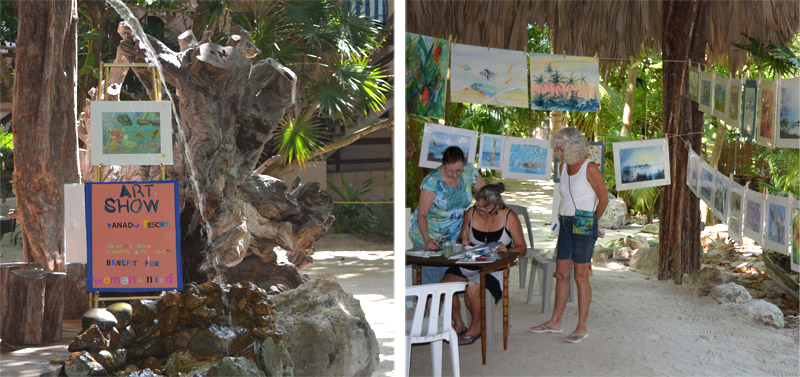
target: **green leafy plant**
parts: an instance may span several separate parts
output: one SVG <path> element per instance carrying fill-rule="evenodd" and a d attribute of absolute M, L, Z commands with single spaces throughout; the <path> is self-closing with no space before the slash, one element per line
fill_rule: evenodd
<path fill-rule="evenodd" d="M 370 221 L 372 220 L 373 211 L 369 204 L 357 203 L 362 201 L 361 196 L 373 190 L 371 186 L 373 182 L 372 178 L 365 180 L 360 186 L 356 187 L 350 182 L 346 182 L 344 176 L 341 177 L 341 187 L 331 181 L 327 181 L 328 185 L 336 194 L 339 198 L 340 203 L 334 203 L 334 208 L 333 213 L 336 218 L 334 226 L 337 231 L 347 231 L 358 232 L 359 229 L 366 230 Z"/>
<path fill-rule="evenodd" d="M 13 135 L 9 132 L 0 133 L 0 198 L 5 198 L 12 195 L 12 183 L 11 183 L 13 172 L 14 163 L 13 162 Z"/>
<path fill-rule="evenodd" d="M 298 162 L 302 166 L 309 159 L 313 152 L 322 146 L 323 128 L 319 121 L 316 120 L 312 117 L 313 109 L 308 109 L 294 119 L 288 118 L 283 120 L 277 131 L 279 141 L 276 147 L 276 152 L 281 155 L 286 163 Z"/>

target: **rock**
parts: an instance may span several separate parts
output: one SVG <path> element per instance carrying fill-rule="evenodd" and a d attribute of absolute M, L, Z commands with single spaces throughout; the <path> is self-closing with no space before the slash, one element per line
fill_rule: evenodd
<path fill-rule="evenodd" d="M 210 329 L 206 328 L 198 330 L 194 335 L 190 341 L 188 347 L 189 350 L 197 354 L 207 356 L 224 356 L 227 348 L 227 344 L 223 338 Z"/>
<path fill-rule="evenodd" d="M 615 249 L 602 247 L 600 246 L 596 246 L 593 253 L 592 257 L 592 261 L 597 262 L 604 262 L 612 258 Z"/>
<path fill-rule="evenodd" d="M 97 325 L 92 325 L 89 329 L 81 333 L 74 338 L 69 345 L 68 348 L 69 352 L 74 352 L 86 350 L 97 350 L 110 348 L 110 343 L 109 339 L 105 338 Z"/>
<path fill-rule="evenodd" d="M 654 234 L 659 234 L 659 223 L 651 223 L 643 226 L 643 227 L 640 232 Z"/>
<path fill-rule="evenodd" d="M 704 267 L 699 270 L 693 272 L 683 280 L 684 282 L 695 286 L 695 292 L 700 296 L 705 296 L 709 294 L 714 287 L 725 283 L 723 276 L 722 271 L 718 269 L 709 267 Z"/>
<path fill-rule="evenodd" d="M 91 325 L 96 324 L 100 330 L 108 330 L 116 326 L 118 322 L 114 315 L 109 311 L 103 308 L 94 308 L 86 311 L 82 317 L 82 326 L 83 330 L 87 330 Z"/>
<path fill-rule="evenodd" d="M 111 305 L 106 309 L 113 314 L 117 321 L 117 328 L 120 329 L 127 327 L 131 323 L 132 313 L 132 307 L 129 303 L 125 302 L 119 302 Z"/>
<path fill-rule="evenodd" d="M 148 357 L 148 358 L 142 361 L 141 364 L 141 368 L 144 369 L 158 370 L 162 370 L 164 362 L 161 360 L 157 358 L 153 357 Z"/>
<path fill-rule="evenodd" d="M 258 357 L 259 367 L 265 372 L 268 377 L 278 376 L 293 375 L 293 370 L 291 358 L 285 346 L 283 341 L 277 341 L 271 338 L 266 338 L 261 344 L 261 348 Z"/>
<path fill-rule="evenodd" d="M 136 323 L 140 323 L 151 322 L 157 318 L 157 305 L 158 301 L 152 300 L 136 300 L 132 302 L 132 320 Z"/>
<path fill-rule="evenodd" d="M 719 285 L 713 288 L 710 293 L 711 297 L 716 299 L 721 303 L 744 303 L 753 299 L 745 287 L 742 286 L 735 283 L 726 283 L 728 284 Z"/>
<path fill-rule="evenodd" d="M 132 344 L 135 337 L 135 332 L 131 326 L 127 326 L 127 327 L 120 329 L 119 332 L 120 339 L 117 345 L 119 347 L 126 347 Z"/>
<path fill-rule="evenodd" d="M 107 373 L 103 366 L 99 363 L 86 351 L 81 351 L 79 352 L 73 352 L 65 363 L 65 373 L 69 376 L 91 376 L 106 375 Z"/>
<path fill-rule="evenodd" d="M 206 360 L 201 360 L 193 355 L 188 351 L 184 350 L 180 350 L 170 355 L 164 367 L 166 374 L 170 376 L 185 375 L 189 376 L 204 375 L 207 370 L 211 368 L 213 362 Z"/>
<path fill-rule="evenodd" d="M 178 324 L 179 318 L 181 312 L 181 308 L 177 306 L 168 306 L 161 314 L 159 318 L 160 334 L 163 336 L 168 336 L 172 334 L 175 330 Z"/>
<path fill-rule="evenodd" d="M 755 299 L 736 306 L 739 312 L 751 318 L 758 323 L 780 329 L 784 327 L 784 319 L 782 311 L 778 307 L 773 304 L 761 299 Z"/>
<path fill-rule="evenodd" d="M 114 376 L 118 377 L 164 377 L 161 375 L 148 368 L 141 370 L 127 371 L 119 373 Z"/>
<path fill-rule="evenodd" d="M 659 247 L 649 248 L 639 249 L 635 254 L 631 256 L 630 263 L 630 268 L 650 275 L 657 275 L 659 263 Z"/>
<path fill-rule="evenodd" d="M 123 368 L 127 363 L 127 350 L 124 348 L 117 348 L 110 351 L 114 360 L 113 370 L 117 370 Z"/>
<path fill-rule="evenodd" d="M 785 326 L 783 327 L 788 328 L 799 328 L 800 326 L 800 317 L 796 316 L 788 316 L 784 317 Z"/>
<path fill-rule="evenodd" d="M 102 350 L 100 351 L 92 352 L 90 353 L 95 360 L 102 365 L 102 366 L 106 371 L 113 372 L 115 363 L 112 353 L 106 350 Z"/>
<path fill-rule="evenodd" d="M 625 245 L 633 249 L 641 249 L 650 247 L 647 238 L 641 236 L 633 235 L 625 238 Z"/>
<path fill-rule="evenodd" d="M 334 276 L 323 276 L 317 279 L 306 283 L 293 290 L 281 293 L 273 298 L 277 311 L 277 327 L 283 333 L 292 335 L 284 337 L 284 342 L 293 362 L 293 371 L 295 375 L 321 375 L 354 376 L 371 375 L 377 368 L 379 361 L 379 346 L 374 333 L 366 319 L 358 301 L 343 290 Z"/>
<path fill-rule="evenodd" d="M 259 377 L 266 377 L 263 371 L 260 370 L 255 362 L 249 359 L 242 357 L 224 357 L 211 367 L 205 376 L 210 377 L 246 376 Z"/>
<path fill-rule="evenodd" d="M 610 194 L 609 195 L 609 203 L 598 223 L 601 226 L 608 229 L 618 229 L 626 224 L 627 207 L 621 198 L 617 198 Z"/>
<path fill-rule="evenodd" d="M 613 252 L 613 259 L 623 261 L 629 261 L 633 253 L 633 250 L 629 247 L 622 247 L 615 249 Z"/>

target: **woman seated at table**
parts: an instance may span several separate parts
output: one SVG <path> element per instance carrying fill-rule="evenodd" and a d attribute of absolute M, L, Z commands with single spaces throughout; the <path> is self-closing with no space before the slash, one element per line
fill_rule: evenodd
<path fill-rule="evenodd" d="M 523 253 L 526 249 L 521 224 L 516 214 L 510 209 L 505 207 L 501 195 L 506 189 L 502 183 L 484 185 L 476 195 L 476 204 L 465 212 L 459 240 L 465 245 L 478 246 L 493 242 L 499 242 L 498 251 L 503 252 Z M 460 316 L 460 303 L 458 298 L 454 298 L 452 315 L 455 329 L 459 335 L 459 344 L 464 345 L 471 344 L 480 338 L 480 276 L 478 267 L 449 267 L 441 282 L 460 282 L 467 281 L 468 285 L 465 294 L 465 303 L 472 319 L 468 329 Z M 497 302 L 502 298 L 502 270 L 486 275 L 486 287 Z"/>

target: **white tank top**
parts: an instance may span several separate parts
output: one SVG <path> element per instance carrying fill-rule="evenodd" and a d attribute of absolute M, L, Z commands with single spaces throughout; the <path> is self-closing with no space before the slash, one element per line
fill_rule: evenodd
<path fill-rule="evenodd" d="M 589 211 L 594 211 L 597 197 L 596 194 L 588 181 L 586 173 L 588 164 L 591 160 L 587 158 L 582 165 L 579 171 L 573 176 L 568 175 L 567 164 L 561 163 L 561 178 L 560 187 L 561 201 L 559 214 L 563 216 L 575 216 L 575 205 L 579 209 Z"/>

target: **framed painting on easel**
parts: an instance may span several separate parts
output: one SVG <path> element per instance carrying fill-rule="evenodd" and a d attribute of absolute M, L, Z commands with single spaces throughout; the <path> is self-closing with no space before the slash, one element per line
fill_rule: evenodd
<path fill-rule="evenodd" d="M 92 136 L 91 141 L 91 165 L 173 165 L 171 106 L 169 101 L 92 101 L 91 106 Z"/>

